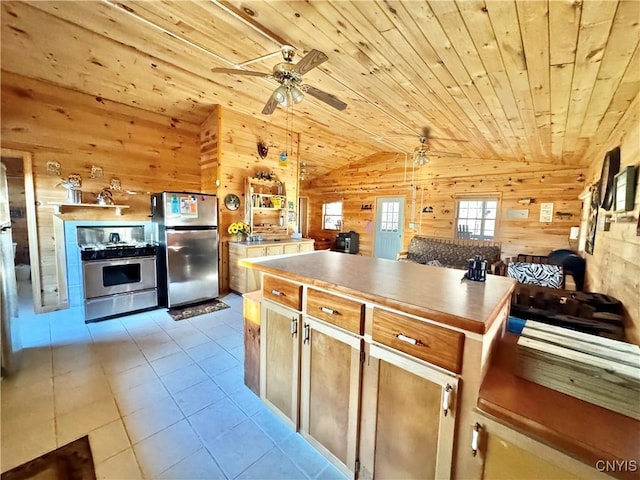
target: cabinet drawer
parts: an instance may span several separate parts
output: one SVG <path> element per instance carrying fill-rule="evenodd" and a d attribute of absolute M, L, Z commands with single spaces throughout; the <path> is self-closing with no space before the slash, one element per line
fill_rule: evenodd
<path fill-rule="evenodd" d="M 256 257 L 265 256 L 266 252 L 264 247 L 251 247 L 246 249 L 246 257 L 249 258 Z"/>
<path fill-rule="evenodd" d="M 362 335 L 364 322 L 364 304 L 356 301 L 347 299 L 310 288 L 307 293 L 306 313 L 309 315 L 357 334 Z"/>
<path fill-rule="evenodd" d="M 300 285 L 267 275 L 265 275 L 263 279 L 263 290 L 264 298 L 267 298 L 273 301 L 300 311 L 302 306 L 301 303 L 301 294 L 302 286 Z"/>
<path fill-rule="evenodd" d="M 410 317 L 376 308 L 373 315 L 373 340 L 421 359 L 455 373 L 461 372 L 464 337 L 463 333 L 436 326 Z"/>

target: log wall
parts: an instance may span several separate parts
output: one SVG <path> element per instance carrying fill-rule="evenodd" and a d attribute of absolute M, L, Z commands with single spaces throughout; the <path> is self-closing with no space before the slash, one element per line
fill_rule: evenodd
<path fill-rule="evenodd" d="M 114 192 L 114 203 L 130 205 L 122 217 L 117 217 L 112 209 L 74 208 L 63 211 L 62 218 L 66 220 L 149 220 L 149 193 L 168 189 L 200 191 L 199 136 L 200 126 L 160 115 L 30 79 L 3 71 L 1 93 L 2 147 L 31 152 L 33 156 L 33 166 L 42 290 L 41 306 L 51 309 L 61 304 L 56 271 L 56 248 L 53 224 L 53 208 L 47 202 L 65 202 L 66 190 L 58 185 L 71 174 L 80 174 L 82 179 L 83 201 L 94 203 L 98 192 L 109 185 L 113 176 L 121 180 L 122 192 Z M 47 173 L 48 161 L 57 162 L 61 165 L 61 176 Z M 104 175 L 100 178 L 91 179 L 91 166 L 101 167 Z"/>
<path fill-rule="evenodd" d="M 589 290 L 608 294 L 622 301 L 625 309 L 627 340 L 640 345 L 640 224 L 638 220 L 640 213 L 640 178 L 636 179 L 635 208 L 627 215 L 616 214 L 599 209 L 599 218 L 606 214 L 612 214 L 613 221 L 608 232 L 597 228 L 593 255 L 584 254 L 587 262 L 587 274 L 586 283 Z M 629 165 L 640 166 L 640 96 L 637 96 L 634 103 L 623 120 L 616 128 L 613 133 L 589 159 L 591 164 L 587 177 L 589 186 L 599 180 L 605 153 L 615 147 L 620 145 L 621 153 L 621 169 Z M 588 200 L 583 208 L 589 209 Z"/>
<path fill-rule="evenodd" d="M 584 174 L 582 169 L 544 164 L 525 165 L 501 161 L 478 161 L 456 158 L 433 158 L 429 164 L 415 169 L 404 155 L 376 154 L 346 169 L 334 171 L 330 175 L 301 183 L 301 195 L 310 197 L 310 236 L 319 238 L 335 236 L 336 232 L 323 231 L 321 227 L 322 202 L 343 201 L 344 224 L 342 231 L 354 230 L 360 234 L 360 254 L 373 256 L 376 207 L 376 198 L 386 196 L 405 196 L 403 248 L 407 247 L 410 240 L 416 234 L 454 237 L 456 200 L 458 196 L 477 195 L 494 195 L 500 199 L 500 212 L 495 240 L 502 242 L 502 258 L 512 257 L 520 253 L 547 255 L 552 250 L 563 248 L 577 248 L 577 242 L 569 241 L 570 227 L 580 225 L 581 202 L 577 197 L 584 187 Z M 553 201 L 555 214 L 551 223 L 539 222 L 540 204 Z M 528 219 L 513 219 L 506 216 L 511 209 L 528 210 Z M 433 207 L 433 213 L 423 213 L 424 207 Z M 369 204 L 373 206 L 372 210 L 362 209 Z M 531 204 L 519 203 L 530 198 Z"/>
<path fill-rule="evenodd" d="M 297 205 L 298 183 L 299 133 L 287 131 L 285 112 L 279 108 L 272 116 L 272 122 L 265 122 L 217 105 L 216 109 L 202 125 L 201 163 L 203 170 L 203 185 L 215 185 L 218 180 L 217 192 L 219 201 L 220 261 L 220 283 L 221 291 L 228 291 L 228 242 L 235 239 L 235 235 L 229 234 L 227 229 L 232 222 L 245 221 L 245 179 L 256 175 L 257 171 L 268 171 L 274 173 L 277 179 L 284 182 L 287 200 Z M 225 196 L 232 193 L 238 195 L 241 201 L 238 209 L 234 211 L 228 210 L 224 205 Z M 257 144 L 260 139 L 266 142 L 269 147 L 268 155 L 264 160 L 257 153 Z M 212 164 L 217 157 L 216 180 L 210 179 L 212 169 L 206 167 Z M 286 163 L 279 162 L 279 154 L 285 150 L 288 154 Z M 292 232 L 296 222 L 291 222 L 288 229 Z"/>

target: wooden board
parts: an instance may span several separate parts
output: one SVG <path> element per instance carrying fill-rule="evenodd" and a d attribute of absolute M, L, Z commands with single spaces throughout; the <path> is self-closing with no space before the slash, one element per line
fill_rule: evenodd
<path fill-rule="evenodd" d="M 603 342 L 598 341 L 599 337 L 593 335 L 591 339 L 571 338 L 572 331 L 565 333 L 556 328 L 547 329 L 541 324 L 536 324 L 536 328 L 524 328 L 517 345 L 517 374 L 523 378 L 634 418 L 640 420 L 640 353 L 635 349 L 626 347 L 623 342 L 618 342 L 608 339 Z"/>

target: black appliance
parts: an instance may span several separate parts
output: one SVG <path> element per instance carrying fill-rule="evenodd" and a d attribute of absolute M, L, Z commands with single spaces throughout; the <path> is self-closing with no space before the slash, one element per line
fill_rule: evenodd
<path fill-rule="evenodd" d="M 359 250 L 359 234 L 353 231 L 348 232 L 340 232 L 336 238 L 336 246 L 334 250 L 340 252 L 353 254 L 357 254 Z"/>

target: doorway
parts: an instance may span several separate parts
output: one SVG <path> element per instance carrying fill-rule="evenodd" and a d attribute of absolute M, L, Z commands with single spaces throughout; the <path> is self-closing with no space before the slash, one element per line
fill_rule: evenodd
<path fill-rule="evenodd" d="M 374 256 L 378 258 L 395 259 L 398 252 L 402 251 L 404 223 L 404 205 L 405 201 L 404 197 L 379 197 L 376 201 L 376 226 L 374 246 Z"/>
<path fill-rule="evenodd" d="M 32 170 L 32 158 L 29 152 L 13 150 L 2 148 L 1 153 L 1 163 L 6 166 L 9 197 L 9 205 L 13 242 L 15 242 L 15 251 L 14 262 L 16 266 L 16 275 L 19 285 L 19 290 L 30 289 L 33 309 L 37 313 L 42 312 L 41 289 L 36 220 L 34 188 Z"/>

